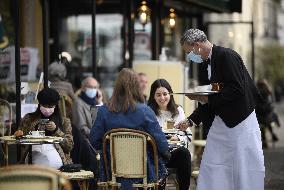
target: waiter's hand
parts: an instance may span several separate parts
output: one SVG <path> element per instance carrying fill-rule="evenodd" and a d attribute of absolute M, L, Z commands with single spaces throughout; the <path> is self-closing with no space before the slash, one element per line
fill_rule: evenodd
<path fill-rule="evenodd" d="M 189 127 L 192 127 L 192 124 L 191 126 L 187 119 L 181 121 L 174 127 L 177 128 L 183 131 L 187 131 L 185 130 Z"/>
<path fill-rule="evenodd" d="M 204 103 L 208 103 L 208 96 L 202 95 L 186 95 L 189 99 L 198 101 Z"/>

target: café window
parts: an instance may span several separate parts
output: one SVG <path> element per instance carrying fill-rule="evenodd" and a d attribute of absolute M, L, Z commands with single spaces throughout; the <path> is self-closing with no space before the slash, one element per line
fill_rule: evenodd
<path fill-rule="evenodd" d="M 152 55 L 151 48 L 151 40 L 152 24 L 153 23 L 149 22 L 143 26 L 137 18 L 134 25 L 135 34 L 134 49 L 134 60 L 151 60 Z"/>
<path fill-rule="evenodd" d="M 123 16 L 120 14 L 96 14 L 96 50 L 97 58 L 96 62 L 98 70 L 98 76 L 94 77 L 99 80 L 102 87 L 106 91 L 109 96 L 112 92 L 113 84 L 119 69 L 123 63 L 122 58 L 122 47 L 121 30 L 123 22 Z M 83 77 L 92 74 L 92 19 L 91 15 L 80 15 L 76 16 L 70 16 L 62 20 L 60 39 L 60 45 L 62 50 L 67 51 L 71 54 L 73 58 L 72 63 L 68 66 L 69 78 L 75 87 L 76 89 L 81 85 L 74 82 L 76 81 L 80 82 Z"/>

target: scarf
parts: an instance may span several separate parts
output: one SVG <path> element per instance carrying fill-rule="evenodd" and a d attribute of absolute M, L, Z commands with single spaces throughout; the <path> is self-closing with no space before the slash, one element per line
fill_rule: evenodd
<path fill-rule="evenodd" d="M 94 106 L 98 104 L 97 99 L 96 97 L 92 98 L 89 98 L 83 90 L 80 94 L 80 98 L 89 105 L 92 106 Z"/>

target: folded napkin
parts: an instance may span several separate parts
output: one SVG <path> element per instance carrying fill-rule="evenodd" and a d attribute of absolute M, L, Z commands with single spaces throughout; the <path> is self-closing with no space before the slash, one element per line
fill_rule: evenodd
<path fill-rule="evenodd" d="M 203 86 L 199 86 L 195 87 L 195 92 L 205 92 L 212 91 L 212 85 L 201 85 Z"/>

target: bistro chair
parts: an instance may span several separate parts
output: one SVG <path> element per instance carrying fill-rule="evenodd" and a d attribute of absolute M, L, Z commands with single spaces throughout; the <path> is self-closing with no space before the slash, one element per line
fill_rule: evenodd
<path fill-rule="evenodd" d="M 191 176 L 193 179 L 195 183 L 195 185 L 197 185 L 197 181 L 199 173 L 199 170 L 194 170 L 193 172 L 192 170 Z"/>
<path fill-rule="evenodd" d="M 166 187 L 175 187 L 175 189 L 179 189 L 179 184 L 176 177 L 177 173 L 175 168 L 167 168 L 168 172 L 166 184 Z"/>
<path fill-rule="evenodd" d="M 54 169 L 46 167 L 33 165 L 14 165 L 9 167 L 0 168 L 0 189 L 11 190 L 19 189 L 22 190 L 72 190 L 70 182 L 57 171 Z"/>
<path fill-rule="evenodd" d="M 194 156 L 193 163 L 193 167 L 191 175 L 191 177 L 194 181 L 196 186 L 199 174 L 199 169 L 203 152 L 204 149 L 206 145 L 206 139 L 205 141 L 202 137 L 203 131 L 203 127 L 201 123 L 199 126 L 193 125 L 195 126 L 191 128 L 195 131 L 193 134 L 193 139 L 191 143 L 191 144 L 193 147 Z M 197 135 L 195 133 L 196 127 L 198 130 Z M 197 136 L 197 138 L 195 137 Z"/>
<path fill-rule="evenodd" d="M 103 152 L 105 172 L 108 180 L 107 184 L 113 189 L 119 189 L 121 185 L 116 181 L 116 177 L 130 178 L 142 178 L 143 182 L 140 184 L 132 184 L 135 189 L 142 188 L 146 190 L 149 189 L 157 189 L 158 183 L 158 158 L 157 147 L 154 139 L 148 133 L 141 131 L 130 129 L 121 128 L 111 130 L 105 134 L 103 142 Z M 152 146 L 154 157 L 156 179 L 154 182 L 148 183 L 147 180 L 147 146 L 148 144 Z M 110 148 L 110 158 L 108 159 L 107 153 L 107 149 L 108 145 Z M 111 175 L 109 173 L 109 167 L 108 163 L 110 163 L 110 167 Z M 106 183 L 100 182 L 105 185 Z"/>
<path fill-rule="evenodd" d="M 0 99 L 0 136 L 11 135 L 12 117 L 12 110 L 11 106 L 9 102 L 3 99 Z"/>

